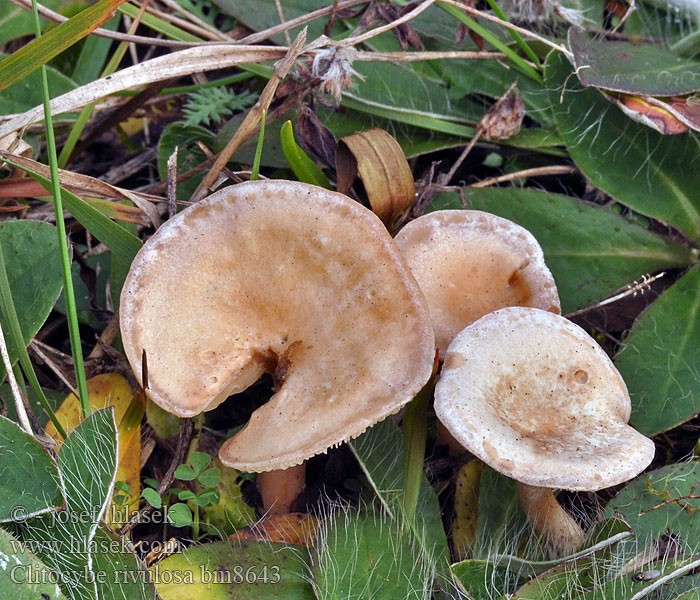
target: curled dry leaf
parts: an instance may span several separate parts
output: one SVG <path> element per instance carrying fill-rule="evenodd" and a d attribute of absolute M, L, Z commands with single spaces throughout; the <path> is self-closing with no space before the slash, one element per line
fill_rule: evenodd
<path fill-rule="evenodd" d="M 337 188 L 342 193 L 347 193 L 358 174 L 365 188 L 372 210 L 389 229 L 401 213 L 413 203 L 415 194 L 415 187 L 412 173 L 402 149 L 394 138 L 386 130 L 374 129 L 341 138 L 336 149 Z"/>
<path fill-rule="evenodd" d="M 691 129 L 700 132 L 700 104 L 693 97 L 685 98 L 659 98 L 648 96 L 636 96 L 624 94 L 610 93 L 603 93 L 604 96 L 618 105 L 625 114 L 632 119 L 648 126 L 665 135 L 684 133 Z"/>

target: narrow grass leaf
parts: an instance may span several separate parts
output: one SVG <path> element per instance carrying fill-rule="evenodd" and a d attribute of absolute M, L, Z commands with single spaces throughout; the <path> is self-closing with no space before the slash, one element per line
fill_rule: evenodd
<path fill-rule="evenodd" d="M 40 67 L 90 33 L 111 18 L 114 11 L 127 0 L 101 0 L 64 23 L 56 27 L 40 38 L 38 38 L 0 62 L 0 91 L 19 81 Z"/>

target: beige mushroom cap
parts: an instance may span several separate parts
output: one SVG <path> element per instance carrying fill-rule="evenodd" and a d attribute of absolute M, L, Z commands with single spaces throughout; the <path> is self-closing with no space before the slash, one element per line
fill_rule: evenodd
<path fill-rule="evenodd" d="M 435 412 L 452 435 L 470 451 L 499 472 L 526 484 L 543 487 L 593 491 L 621 483 L 637 475 L 650 463 L 654 455 L 654 443 L 627 425 L 631 407 L 626 385 L 610 359 L 586 332 L 561 316 L 533 308 L 512 307 L 499 310 L 480 319 L 462 331 L 450 345 L 435 394 Z"/>
<path fill-rule="evenodd" d="M 507 306 L 528 306 L 560 313 L 560 304 L 554 279 L 545 263 L 543 252 L 534 236 L 524 228 L 506 219 L 485 212 L 473 210 L 444 210 L 427 214 L 408 223 L 397 235 L 395 240 L 426 297 L 433 322 L 437 345 L 443 358 L 450 343 L 461 330 L 485 314 Z"/>
<path fill-rule="evenodd" d="M 434 352 L 434 338 L 425 300 L 383 224 L 371 212 L 345 196 L 310 185 L 285 181 L 258 181 L 225 188 L 172 218 L 146 243 L 133 262 L 121 295 L 120 320 L 125 351 L 137 378 L 142 379 L 141 352 L 147 351 L 148 395 L 164 409 L 183 417 L 214 408 L 230 395 L 246 389 L 265 372 L 273 372 L 279 388 L 276 394 L 253 414 L 248 425 L 222 447 L 220 457 L 225 464 L 246 471 L 264 471 L 291 466 L 359 434 L 409 401 L 430 377 Z"/>

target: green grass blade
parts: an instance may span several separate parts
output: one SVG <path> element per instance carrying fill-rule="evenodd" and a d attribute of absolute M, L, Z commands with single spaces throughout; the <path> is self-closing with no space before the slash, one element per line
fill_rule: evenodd
<path fill-rule="evenodd" d="M 539 72 L 524 60 L 508 46 L 500 40 L 492 33 L 467 15 L 454 6 L 445 4 L 438 1 L 436 4 L 445 11 L 465 25 L 488 42 L 498 50 L 504 53 L 512 62 L 515 68 L 541 85 L 543 80 Z"/>
<path fill-rule="evenodd" d="M 144 13 L 142 17 L 142 23 L 153 30 L 177 41 L 194 42 L 200 42 L 205 41 L 199 37 L 187 32 L 180 28 L 157 17 L 148 13 Z M 136 17 L 140 9 L 130 4 L 125 4 L 119 8 L 120 12 L 132 18 Z"/>
<path fill-rule="evenodd" d="M 514 40 L 533 63 L 541 70 L 542 66 L 538 57 L 517 31 L 509 29 L 510 34 Z M 487 0 L 488 3 L 495 15 L 504 21 L 510 21 L 498 5 L 495 0 Z"/>
<path fill-rule="evenodd" d="M 434 375 L 410 403 L 406 407 L 403 426 L 404 467 L 404 490 L 403 503 L 405 515 L 408 522 L 413 522 L 418 501 L 421 484 L 424 474 L 423 472 L 427 434 L 427 409 L 434 387 L 435 379 Z"/>
<path fill-rule="evenodd" d="M 286 121 L 281 128 L 281 143 L 283 152 L 289 164 L 299 181 L 312 184 L 330 189 L 331 187 L 327 178 L 321 170 L 296 142 L 291 121 Z"/>
<path fill-rule="evenodd" d="M 265 126 L 267 111 L 263 109 L 261 113 L 260 125 L 260 129 L 253 164 L 251 170 L 251 175 L 250 180 L 254 181 L 258 179 L 264 138 L 265 130 Z"/>
<path fill-rule="evenodd" d="M 48 155 L 51 174 L 51 190 L 54 201 L 54 208 L 62 270 L 67 319 L 78 394 L 84 419 L 88 416 L 90 411 L 86 377 L 85 373 L 77 314 L 76 303 L 71 271 L 71 260 L 69 253 L 63 211 L 63 207 L 58 169 L 56 148 L 50 106 L 50 98 L 46 66 L 42 64 L 40 68 Z M 36 38 L 40 39 L 41 34 L 39 17 L 36 0 L 32 0 Z"/>
<path fill-rule="evenodd" d="M 78 221 L 95 237 L 129 265 L 141 247 L 141 241 L 118 224 L 79 197 L 64 188 L 61 188 L 65 207 L 72 215 Z M 51 191 L 51 181 L 4 156 L 1 160 L 27 173 L 47 190 Z"/>
<path fill-rule="evenodd" d="M 90 33 L 111 18 L 114 12 L 125 0 L 102 0 L 84 10 L 64 23 L 56 27 L 43 36 L 36 39 L 0 62 L 0 91 L 4 90 L 36 70 L 57 55 Z"/>

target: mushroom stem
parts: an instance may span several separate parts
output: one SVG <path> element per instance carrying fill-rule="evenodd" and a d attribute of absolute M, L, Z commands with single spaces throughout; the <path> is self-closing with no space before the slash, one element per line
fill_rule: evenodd
<path fill-rule="evenodd" d="M 544 537 L 557 555 L 568 555 L 574 553 L 582 546 L 584 539 L 583 531 L 570 514 L 565 511 L 556 499 L 551 488 L 538 487 L 518 482 L 518 489 L 521 505 L 528 519 L 533 526 L 536 532 Z"/>
<path fill-rule="evenodd" d="M 305 486 L 305 476 L 306 464 L 305 460 L 302 464 L 284 469 L 259 473 L 257 477 L 257 486 L 263 502 L 263 510 L 266 515 L 288 514 L 292 505 Z"/>

